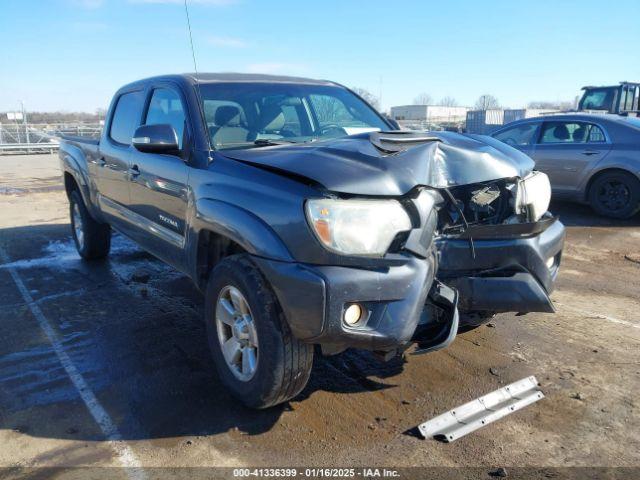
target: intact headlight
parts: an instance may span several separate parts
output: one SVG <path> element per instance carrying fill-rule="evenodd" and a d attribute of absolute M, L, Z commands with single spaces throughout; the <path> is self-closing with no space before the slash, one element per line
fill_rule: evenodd
<path fill-rule="evenodd" d="M 547 175 L 541 172 L 535 171 L 523 179 L 521 183 L 521 192 L 519 203 L 530 211 L 533 221 L 538 221 L 548 209 L 551 197 L 551 186 Z"/>
<path fill-rule="evenodd" d="M 306 201 L 306 213 L 308 221 L 315 235 L 326 248 L 340 254 L 381 256 L 385 254 L 396 235 L 401 232 L 411 230 L 411 222 L 407 213 L 397 200 L 358 200 L 316 199 Z"/>

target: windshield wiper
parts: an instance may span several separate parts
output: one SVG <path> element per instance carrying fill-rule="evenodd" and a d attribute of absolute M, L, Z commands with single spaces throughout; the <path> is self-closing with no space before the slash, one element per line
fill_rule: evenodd
<path fill-rule="evenodd" d="M 258 139 L 253 141 L 237 142 L 230 142 L 222 144 L 217 148 L 226 149 L 237 147 L 248 147 L 254 145 L 259 147 L 266 146 L 288 145 L 298 143 L 298 142 L 290 140 L 278 139 Z"/>
<path fill-rule="evenodd" d="M 293 144 L 298 142 L 289 140 L 279 139 L 258 139 L 253 142 L 254 145 L 262 146 L 281 145 Z"/>

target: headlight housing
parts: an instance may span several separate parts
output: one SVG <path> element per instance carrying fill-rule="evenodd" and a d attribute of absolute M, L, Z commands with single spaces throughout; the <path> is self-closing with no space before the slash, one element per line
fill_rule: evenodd
<path fill-rule="evenodd" d="M 518 204 L 525 208 L 530 212 L 533 221 L 538 221 L 548 209 L 551 197 L 551 186 L 547 175 L 538 171 L 534 171 L 521 181 L 521 185 Z"/>
<path fill-rule="evenodd" d="M 347 200 L 331 199 L 315 199 L 307 201 L 305 207 L 307 219 L 315 235 L 326 248 L 339 254 L 350 255 L 383 256 L 386 252 L 397 234 L 411 229 L 411 222 L 407 213 L 399 202 L 395 200 L 351 199 Z"/>

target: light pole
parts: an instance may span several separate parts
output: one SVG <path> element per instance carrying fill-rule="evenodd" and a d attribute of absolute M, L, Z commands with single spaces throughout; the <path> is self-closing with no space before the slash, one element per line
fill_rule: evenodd
<path fill-rule="evenodd" d="M 22 116 L 23 123 L 25 130 L 26 143 L 29 144 L 30 142 L 30 138 L 27 123 L 27 119 L 23 101 L 21 99 L 20 101 Z"/>

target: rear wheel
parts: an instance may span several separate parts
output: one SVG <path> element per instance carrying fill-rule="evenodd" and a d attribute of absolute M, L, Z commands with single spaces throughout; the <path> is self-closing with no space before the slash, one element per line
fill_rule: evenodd
<path fill-rule="evenodd" d="M 78 190 L 73 190 L 70 195 L 70 213 L 72 234 L 78 253 L 86 260 L 92 260 L 104 258 L 108 255 L 110 249 L 111 233 L 110 225 L 97 222 L 89 213 Z"/>
<path fill-rule="evenodd" d="M 623 219 L 629 218 L 639 211 L 640 207 L 640 181 L 630 174 L 622 172 L 607 172 L 595 179 L 590 188 L 589 193 L 589 200 L 592 207 L 598 214 L 609 217 Z"/>
<path fill-rule="evenodd" d="M 305 387 L 310 375 L 313 358 L 313 346 L 299 341 L 292 335 L 280 306 L 268 283 L 246 255 L 234 255 L 224 259 L 212 270 L 206 291 L 205 308 L 205 318 L 209 344 L 221 381 L 236 398 L 251 408 L 265 408 L 282 403 L 294 397 Z"/>

